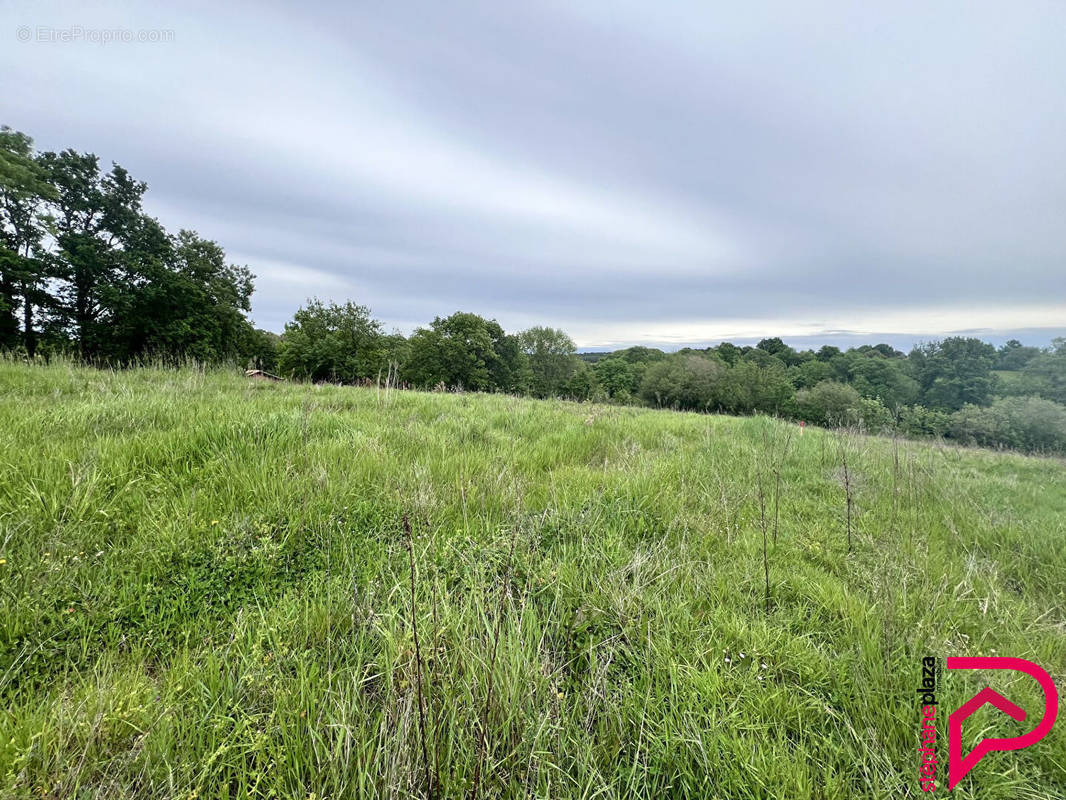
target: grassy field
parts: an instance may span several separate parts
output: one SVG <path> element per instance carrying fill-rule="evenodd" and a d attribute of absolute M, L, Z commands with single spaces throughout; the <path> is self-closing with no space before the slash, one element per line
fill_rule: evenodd
<path fill-rule="evenodd" d="M 119 374 L 60 365 L 34 368 L 3 362 L 0 379 L 0 797 L 190 798 L 499 797 L 897 798 L 918 796 L 921 657 L 996 654 L 1032 658 L 1066 688 L 1066 469 L 1063 462 L 905 442 L 806 430 L 764 418 L 734 418 L 477 395 L 452 395 L 253 382 L 233 373 L 143 369 Z M 989 754 L 953 793 L 960 798 L 1066 798 L 1066 720 L 1043 741 L 1021 752 Z M 946 793 L 946 713 L 990 682 L 988 674 L 945 672 L 940 701 L 941 793 Z M 966 751 L 980 733 L 1010 737 L 1031 728 L 986 709 L 968 722 Z M 1038 714 L 1040 694 L 1033 680 L 993 681 L 1007 697 Z M 853 499 L 850 554 L 842 448 Z"/>

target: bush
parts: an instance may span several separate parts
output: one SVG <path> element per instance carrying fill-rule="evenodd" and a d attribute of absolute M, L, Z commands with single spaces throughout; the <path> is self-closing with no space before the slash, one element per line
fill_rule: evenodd
<path fill-rule="evenodd" d="M 800 418 L 817 425 L 828 426 L 849 424 L 859 419 L 860 396 L 857 390 L 848 385 L 830 380 L 819 382 L 814 388 L 801 390 L 796 394 L 795 401 L 797 412 Z"/>
<path fill-rule="evenodd" d="M 910 406 L 904 406 L 899 413 L 899 430 L 907 436 L 925 436 L 940 437 L 946 435 L 951 419 L 951 415 L 938 409 L 931 409 L 918 404 Z"/>
<path fill-rule="evenodd" d="M 1031 452 L 1051 452 L 1066 453 L 1066 406 L 1040 397 L 1008 397 L 996 400 L 989 408 L 969 405 L 951 415 L 949 432 L 952 437 L 968 444 L 1016 449 Z"/>
<path fill-rule="evenodd" d="M 881 400 L 869 397 L 860 397 L 857 412 L 858 420 L 866 431 L 876 434 L 884 433 L 893 427 L 893 415 Z"/>

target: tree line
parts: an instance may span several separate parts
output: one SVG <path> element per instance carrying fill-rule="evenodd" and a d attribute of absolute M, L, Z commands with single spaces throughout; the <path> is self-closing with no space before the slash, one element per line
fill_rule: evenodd
<path fill-rule="evenodd" d="M 34 358 L 63 352 L 96 364 L 121 365 L 147 360 L 243 363 L 297 379 L 349 383 L 385 382 L 417 388 L 461 389 L 732 414 L 773 414 L 826 426 L 853 425 L 916 436 L 942 436 L 980 445 L 1066 453 L 1066 339 L 1056 339 L 1050 348 L 1027 347 L 1014 340 L 999 348 L 975 338 L 953 337 L 920 345 L 905 354 L 886 344 L 797 351 L 776 337 L 750 347 L 731 344 L 667 353 L 655 348 L 633 347 L 610 353 L 579 353 L 567 333 L 544 325 L 509 334 L 496 321 L 463 311 L 439 318 L 407 335 L 388 333 L 366 306 L 308 301 L 279 335 L 255 329 L 248 319 L 254 277 L 246 267 L 229 264 L 221 246 L 185 229 L 173 235 L 141 208 L 146 186 L 116 163 L 104 172 L 95 154 L 72 151 L 38 152 L 26 134 L 0 127 L 0 349 Z"/>
<path fill-rule="evenodd" d="M 1066 339 L 1056 339 L 1050 348 L 1026 347 L 1014 339 L 999 348 L 975 338 L 955 337 L 924 343 L 905 354 L 886 344 L 866 345 L 844 350 L 829 345 L 816 350 L 795 350 L 779 338 L 768 338 L 751 347 L 726 342 L 703 349 L 686 348 L 672 353 L 640 345 L 609 353 L 579 353 L 566 332 L 541 325 L 511 335 L 495 321 L 465 311 L 437 318 L 408 337 L 395 332 L 388 335 L 366 306 L 309 301 L 286 327 L 270 363 L 282 374 L 291 378 L 348 383 L 398 382 L 410 387 L 472 390 L 742 415 L 765 413 L 832 427 L 858 425 L 870 431 L 953 438 L 967 443 L 1040 452 L 1066 452 Z"/>

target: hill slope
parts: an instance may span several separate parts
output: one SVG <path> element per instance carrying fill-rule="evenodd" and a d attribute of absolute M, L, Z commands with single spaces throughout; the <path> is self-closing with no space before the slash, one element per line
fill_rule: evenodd
<path fill-rule="evenodd" d="M 442 796 L 463 796 L 477 783 L 482 796 L 917 797 L 920 658 L 991 653 L 1031 658 L 1066 685 L 1066 471 L 1061 462 L 900 442 L 897 460 L 890 440 L 798 430 L 779 422 L 472 395 L 426 394 L 252 382 L 231 374 L 146 370 L 117 374 L 63 366 L 37 368 L 1 363 L 0 409 L 0 795 L 7 797 L 287 797 L 422 796 L 438 780 Z M 1066 781 L 1066 722 L 1024 752 L 988 755 L 954 793 L 961 798 L 1061 798 Z M 989 675 L 944 672 L 939 736 L 946 737 L 946 714 L 989 682 Z M 987 710 L 970 721 L 968 751 L 983 723 L 1001 737 L 1029 730 Z M 1039 693 L 1031 680 L 993 682 L 1016 703 L 1038 712 Z M 842 448 L 853 493 L 852 551 L 848 551 Z M 760 482 L 765 512 L 771 602 L 766 608 Z M 406 513 L 412 522 L 413 558 L 400 520 Z M 946 738 L 940 739 L 942 786 L 946 792 Z M 411 568 L 418 647 L 411 632 Z"/>

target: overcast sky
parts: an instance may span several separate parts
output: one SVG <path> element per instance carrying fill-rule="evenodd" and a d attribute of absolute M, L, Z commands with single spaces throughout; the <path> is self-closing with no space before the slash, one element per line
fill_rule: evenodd
<path fill-rule="evenodd" d="M 367 304 L 388 327 L 405 330 L 460 309 L 494 317 L 511 330 L 539 323 L 564 327 L 583 348 L 647 342 L 669 347 L 780 335 L 796 344 L 882 340 L 901 346 L 949 332 L 970 330 L 997 341 L 1012 334 L 1038 345 L 1066 332 L 1066 2 L 1049 2 L 713 3 L 364 0 L 344 3 L 64 4 L 2 3 L 0 121 L 32 135 L 41 149 L 76 148 L 120 163 L 149 185 L 146 207 L 172 231 L 188 226 L 217 241 L 258 276 L 252 315 L 259 326 L 278 331 L 308 296 Z M 170 41 L 100 43 L 103 29 Z"/>

